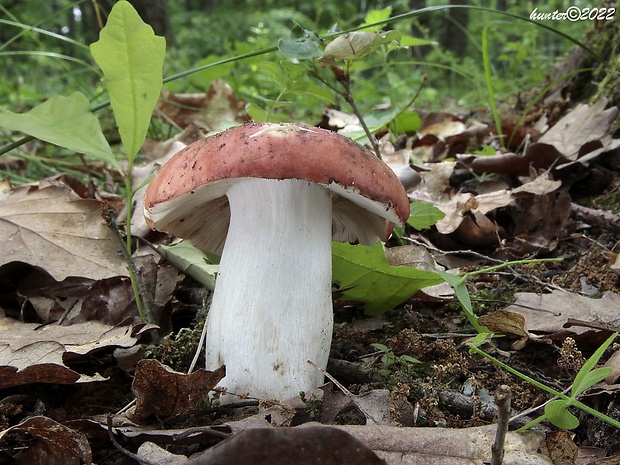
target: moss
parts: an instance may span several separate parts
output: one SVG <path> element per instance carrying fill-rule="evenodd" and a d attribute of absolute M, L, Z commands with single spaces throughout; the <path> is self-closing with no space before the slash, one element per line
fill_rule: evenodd
<path fill-rule="evenodd" d="M 202 309 L 197 315 L 192 328 L 182 328 L 175 334 L 171 334 L 162 339 L 159 345 L 150 350 L 145 357 L 156 359 L 176 370 L 182 372 L 186 373 L 197 351 L 201 335 L 206 318 L 206 309 Z M 197 362 L 198 367 L 205 367 L 204 351 L 202 351 Z"/>

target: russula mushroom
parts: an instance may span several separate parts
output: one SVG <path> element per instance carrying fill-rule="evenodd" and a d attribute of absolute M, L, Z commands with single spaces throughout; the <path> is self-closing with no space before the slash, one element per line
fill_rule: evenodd
<path fill-rule="evenodd" d="M 251 123 L 233 128 L 191 144 L 173 156 L 160 170 L 148 186 L 145 196 L 145 216 L 150 227 L 189 240 L 198 248 L 221 255 L 220 268 L 207 320 L 206 352 L 207 368 L 213 370 L 224 364 L 228 373 L 222 382 L 229 392 L 267 399 L 284 400 L 322 384 L 323 374 L 306 362 L 311 361 L 324 369 L 327 364 L 333 328 L 331 285 L 331 240 L 371 244 L 389 237 L 394 223 L 403 223 L 409 215 L 409 202 L 405 190 L 390 168 L 369 151 L 348 138 L 327 130 L 296 124 Z"/>

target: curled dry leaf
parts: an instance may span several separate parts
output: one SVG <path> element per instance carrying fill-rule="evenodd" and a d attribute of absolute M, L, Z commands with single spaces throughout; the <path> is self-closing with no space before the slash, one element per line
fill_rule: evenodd
<path fill-rule="evenodd" d="M 98 374 L 92 376 L 78 373 L 64 365 L 65 360 L 110 347 L 132 347 L 137 341 L 132 335 L 130 327 L 113 327 L 95 321 L 69 326 L 26 324 L 3 316 L 0 320 L 0 331 L 3 335 L 3 340 L 0 344 L 0 389 L 31 383 L 46 383 L 69 384 L 105 380 Z"/>
<path fill-rule="evenodd" d="M 189 413 L 206 400 L 213 389 L 225 375 L 225 368 L 221 367 L 213 372 L 202 369 L 190 374 L 186 374 L 175 371 L 156 360 L 147 359 L 141 361 L 137 364 L 135 376 L 132 385 L 132 391 L 136 397 L 136 405 L 133 411 L 129 416 L 132 421 L 142 422 L 153 416 L 164 419 Z"/>
<path fill-rule="evenodd" d="M 25 464 L 70 465 L 92 464 L 92 453 L 89 443 L 85 436 L 74 430 L 43 416 L 35 416 L 27 419 L 19 424 L 0 432 L 0 448 L 4 450 L 10 450 L 6 445 L 10 443 L 15 450 L 19 448 L 20 442 L 27 443 L 28 447 L 19 453 L 19 460 L 14 463 Z"/>
<path fill-rule="evenodd" d="M 539 170 L 546 170 L 570 161 L 566 157 L 553 146 L 539 142 L 529 146 L 525 154 L 508 153 L 486 156 L 460 155 L 459 159 L 477 173 L 486 173 L 509 174 L 516 176 L 527 176 L 532 168 Z"/>
<path fill-rule="evenodd" d="M 516 351 L 522 349 L 529 338 L 529 335 L 525 326 L 525 317 L 520 313 L 503 310 L 499 310 L 491 313 L 480 316 L 478 321 L 481 325 L 485 326 L 494 332 L 516 336 L 520 339 L 513 343 L 513 347 Z"/>
<path fill-rule="evenodd" d="M 609 134 L 611 124 L 617 116 L 619 111 L 617 107 L 606 108 L 608 99 L 603 98 L 593 105 L 585 104 L 579 104 L 554 125 L 540 138 L 538 142 L 552 145 L 565 156 L 571 160 L 576 160 L 580 150 L 585 144 L 595 140 L 601 139 Z"/>
<path fill-rule="evenodd" d="M 97 200 L 81 198 L 76 192 L 67 185 L 58 181 L 43 181 L 37 186 L 25 186 L 16 189 L 0 201 L 0 235 L 4 241 L 4 247 L 0 249 L 0 266 L 13 262 L 24 262 L 44 270 L 54 277 L 58 282 L 70 276 L 84 277 L 96 280 L 127 275 L 127 265 L 118 253 L 119 243 L 102 219 L 100 211 L 103 202 Z"/>

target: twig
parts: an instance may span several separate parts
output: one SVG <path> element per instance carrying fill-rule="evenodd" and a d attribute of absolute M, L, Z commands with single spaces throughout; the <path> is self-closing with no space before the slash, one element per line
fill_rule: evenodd
<path fill-rule="evenodd" d="M 492 446 L 492 454 L 491 465 L 502 465 L 504 454 L 504 448 L 505 438 L 507 433 L 510 416 L 511 401 L 512 393 L 510 387 L 506 385 L 500 385 L 497 389 L 494 396 L 496 405 L 499 407 L 498 420 L 496 434 L 494 443 Z"/>
<path fill-rule="evenodd" d="M 575 218 L 581 221 L 612 231 L 616 232 L 620 231 L 620 216 L 614 214 L 603 210 L 590 208 L 573 203 L 571 205 L 571 211 Z"/>
<path fill-rule="evenodd" d="M 361 112 L 357 106 L 355 101 L 351 92 L 350 83 L 350 79 L 348 71 L 347 71 L 342 79 L 339 80 L 344 89 L 342 95 L 345 100 L 351 107 L 354 113 L 357 117 L 363 129 L 371 144 L 376 155 L 379 159 L 383 159 L 382 158 L 379 147 L 373 135 L 370 131 L 365 121 Z"/>
<path fill-rule="evenodd" d="M 134 290 L 134 295 L 140 316 L 143 322 L 154 323 L 150 301 L 146 288 L 138 269 L 117 226 L 116 222 L 114 218 L 115 212 L 109 204 L 102 205 L 102 216 L 106 224 L 113 233 L 119 243 L 121 252 L 128 265 L 128 269 L 132 286 Z"/>
<path fill-rule="evenodd" d="M 117 442 L 112 429 L 112 416 L 110 413 L 107 417 L 107 425 L 108 435 L 113 447 L 126 456 L 136 461 L 141 464 L 146 465 L 158 465 L 157 463 L 150 461 L 139 456 L 131 452 L 124 448 Z"/>
<path fill-rule="evenodd" d="M 463 250 L 445 251 L 436 247 L 429 242 L 425 241 L 421 241 L 405 236 L 400 239 L 413 244 L 424 247 L 436 253 L 444 255 L 462 255 L 471 256 L 486 261 L 500 265 L 506 262 L 505 261 L 493 258 L 472 250 L 467 249 Z M 510 275 L 516 277 L 525 281 L 529 281 L 541 286 L 547 290 L 555 290 L 566 291 L 559 286 L 549 283 L 547 283 L 530 274 L 524 274 L 517 271 L 510 265 L 506 269 L 510 271 Z M 501 274 L 499 271 L 494 274 Z"/>

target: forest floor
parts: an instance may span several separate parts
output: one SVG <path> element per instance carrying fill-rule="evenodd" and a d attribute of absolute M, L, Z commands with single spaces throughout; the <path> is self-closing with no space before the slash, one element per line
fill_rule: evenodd
<path fill-rule="evenodd" d="M 467 154 L 467 146 L 499 147 L 479 115 L 457 115 L 452 112 L 425 114 L 419 133 L 380 142 L 391 165 L 412 158 L 423 160 L 422 184 L 410 193 L 411 200 L 431 202 L 447 215 L 434 226 L 421 232 L 407 226 L 399 241 L 392 239 L 387 246 L 402 253 L 391 264 L 440 267 L 455 273 L 475 272 L 509 260 L 560 258 L 556 261 L 521 264 L 473 275 L 465 282 L 474 311 L 482 324 L 503 337 L 475 342 L 481 350 L 520 373 L 515 374 L 471 349 L 476 333 L 449 285 L 420 291 L 397 308 L 378 316 L 365 316 L 363 303 L 335 299 L 335 325 L 326 385 L 291 402 L 266 404 L 247 398 L 223 407 L 204 399 L 204 392 L 218 384 L 218 373 L 185 373 L 197 349 L 209 291 L 142 245 L 135 254 L 149 288 L 153 290 L 159 318 L 152 325 L 139 324 L 127 279 L 94 272 L 90 279 L 75 279 L 58 268 L 66 256 L 52 256 L 43 266 L 34 259 L 4 256 L 0 271 L 3 342 L 0 346 L 0 463 L 110 464 L 141 463 L 178 463 L 229 438 L 216 456 L 199 458 L 195 463 L 263 463 L 308 446 L 315 452 L 290 458 L 291 463 L 349 463 L 337 454 L 375 453 L 387 463 L 489 463 L 498 411 L 494 396 L 500 385 L 511 388 L 511 431 L 544 414 L 540 407 L 553 397 L 530 380 L 566 394 L 586 361 L 620 326 L 620 266 L 617 262 L 620 231 L 620 159 L 617 108 L 605 109 L 605 101 L 592 105 L 540 104 L 519 127 L 515 117 L 504 116 L 504 132 L 516 135 L 501 155 Z M 620 463 L 620 429 L 578 408 L 569 407 L 578 420 L 571 433 L 545 420 L 523 436 L 508 433 L 505 463 L 549 463 L 558 464 Z M 97 218 L 102 203 L 120 205 L 99 187 L 83 185 L 73 177 L 63 176 L 25 188 L 4 188 L 1 201 L 23 212 L 29 197 L 59 205 L 70 197 Z M 596 364 L 610 368 L 603 381 L 578 393 L 580 402 L 619 422 L 617 345 L 611 345 Z M 306 426 L 302 437 L 287 437 L 289 427 L 308 423 L 339 426 L 346 436 Z M 138 226 L 136 234 L 152 242 L 163 239 Z M 327 113 L 322 125 L 336 129 L 336 115 Z M 267 436 L 252 436 L 256 429 L 267 430 Z M 29 212 L 40 222 L 42 212 Z M 154 154 L 163 146 L 152 142 Z"/>

